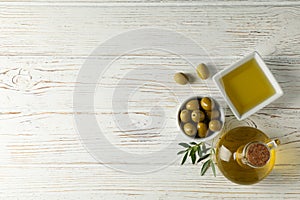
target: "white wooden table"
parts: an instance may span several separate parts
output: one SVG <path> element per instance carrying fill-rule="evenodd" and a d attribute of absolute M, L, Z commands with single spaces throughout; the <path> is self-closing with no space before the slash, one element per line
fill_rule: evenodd
<path fill-rule="evenodd" d="M 300 105 L 299 101 L 300 81 L 300 1 L 285 0 L 268 1 L 264 0 L 248 1 L 183 1 L 169 0 L 135 1 L 118 0 L 114 1 L 80 0 L 71 1 L 47 0 L 1 0 L 0 5 L 0 181 L 0 199 L 211 199 L 222 199 L 247 198 L 300 199 L 300 144 L 299 121 Z M 189 164 L 180 167 L 180 158 L 172 154 L 175 161 L 166 166 L 162 163 L 144 163 L 145 168 L 152 164 L 164 168 L 150 173 L 135 174 L 115 170 L 122 165 L 129 165 L 133 163 L 107 163 L 96 160 L 88 152 L 81 141 L 74 120 L 73 94 L 76 84 L 87 84 L 76 82 L 79 71 L 93 50 L 110 38 L 124 32 L 147 27 L 152 27 L 171 30 L 192 39 L 206 50 L 219 71 L 254 50 L 261 51 L 264 59 L 283 89 L 285 95 L 243 122 L 237 122 L 230 110 L 226 108 L 226 126 L 232 127 L 242 124 L 258 127 L 272 137 L 279 137 L 283 144 L 278 148 L 276 165 L 272 173 L 260 183 L 249 186 L 242 186 L 231 183 L 218 171 L 217 177 L 213 178 L 210 170 L 203 178 L 199 174 L 200 167 Z M 160 102 L 168 112 L 173 113 L 179 103 L 162 84 L 166 83 L 173 84 L 172 80 L 147 80 L 153 84 L 144 85 L 129 98 L 130 116 L 137 127 L 141 127 L 141 132 L 120 131 L 111 118 L 117 114 L 111 108 L 111 95 L 114 88 L 125 74 L 141 66 L 148 70 L 156 66 L 164 66 L 193 73 L 185 61 L 173 55 L 159 51 L 143 50 L 123 56 L 109 68 L 98 83 L 100 95 L 95 103 L 96 113 L 81 113 L 95 115 L 103 131 L 113 145 L 130 153 L 143 154 L 162 149 L 179 133 L 175 123 L 175 115 L 167 114 L 163 135 L 155 128 L 143 129 L 156 114 L 148 111 L 156 102 Z M 205 93 L 205 88 L 199 80 L 190 86 Z M 96 59 L 110 59 L 116 55 L 96 55 Z M 186 88 L 179 88 L 177 94 L 188 95 Z M 131 87 L 129 81 L 126 87 Z M 141 84 L 144 77 L 140 77 Z"/>

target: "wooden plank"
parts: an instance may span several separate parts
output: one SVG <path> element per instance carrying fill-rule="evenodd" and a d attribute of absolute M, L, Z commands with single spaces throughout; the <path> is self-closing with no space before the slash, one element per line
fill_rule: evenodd
<path fill-rule="evenodd" d="M 155 173 L 139 175 L 135 175 L 117 172 L 107 168 L 96 165 L 95 166 L 71 167 L 43 167 L 27 166 L 13 167 L 15 166 L 0 167 L 2 173 L 2 177 L 0 181 L 2 189 L 7 196 L 16 197 L 28 196 L 34 199 L 39 198 L 39 195 L 46 196 L 54 195 L 71 196 L 78 198 L 83 195 L 94 196 L 112 198 L 116 196 L 125 197 L 131 199 L 146 197 L 163 198 L 180 198 L 197 199 L 201 198 L 210 199 L 223 198 L 227 199 L 238 198 L 252 198 L 254 193 L 256 198 L 295 198 L 299 196 L 298 184 L 299 172 L 296 168 L 291 167 L 286 170 L 275 169 L 272 174 L 260 183 L 252 186 L 242 186 L 230 183 L 223 177 L 219 173 L 216 178 L 211 177 L 210 173 L 202 177 L 198 175 L 199 166 L 194 166 L 170 167 Z"/>
<path fill-rule="evenodd" d="M 30 0 L 32 1 L 26 0 L 4 0 L 0 2 L 1 3 L 7 5 L 20 5 L 18 4 L 27 5 L 58 5 L 79 6 L 86 5 L 91 6 L 95 5 L 108 6 L 146 6 L 179 6 L 186 5 L 190 6 L 205 5 L 213 6 L 218 5 L 228 5 L 232 6 L 239 5 L 278 5 L 282 6 L 293 5 L 299 5 L 299 2 L 296 0 L 286 0 L 282 1 L 276 0 L 269 1 L 265 0 L 257 0 L 253 1 L 243 0 L 238 1 L 234 0 L 225 1 L 213 0 L 210 1 L 208 0 L 199 1 L 195 0 L 149 0 L 151 1 L 143 0 L 72 0 L 66 0 L 62 1 L 56 0 Z"/>
<path fill-rule="evenodd" d="M 1 112 L 20 112 L 24 115 L 34 112 L 73 112 L 73 94 L 76 82 L 77 75 L 86 58 L 82 57 L 67 58 L 65 57 L 28 57 L 0 57 L 1 66 L 0 75 L 0 90 L 2 94 L 0 109 Z M 123 58 L 110 67 L 100 80 L 98 84 L 99 88 L 96 93 L 99 95 L 95 105 L 98 109 L 107 110 L 111 109 L 111 101 L 113 97 L 114 87 L 130 72 L 139 69 L 142 74 L 146 75 L 154 71 L 149 71 L 149 67 L 157 67 L 156 74 L 170 73 L 169 77 L 165 80 L 155 80 L 155 78 L 151 78 L 147 81 L 151 82 L 153 86 L 149 86 L 145 89 L 150 92 L 163 92 L 166 88 L 157 85 L 164 84 L 173 88 L 175 93 L 170 95 L 173 99 L 177 96 L 190 95 L 189 86 L 178 86 L 173 81 L 172 75 L 177 71 L 184 71 L 191 74 L 197 81 L 191 85 L 197 94 L 209 92 L 206 88 L 216 93 L 216 89 L 211 84 L 208 88 L 197 78 L 193 68 L 179 57 L 167 55 L 162 59 L 161 55 L 145 55 L 141 53 L 141 55 L 134 55 Z M 278 57 L 270 56 L 265 58 L 267 64 L 279 82 L 285 93 L 282 98 L 270 105 L 270 107 L 289 108 L 299 108 L 298 94 L 300 82 L 299 81 L 299 69 L 300 59 L 296 59 L 292 57 Z M 217 70 L 223 69 L 238 60 L 237 58 L 217 58 L 212 57 L 211 59 L 215 64 Z M 143 86 L 146 80 L 139 76 L 140 82 L 135 82 L 133 86 L 129 84 L 123 86 L 134 88 Z M 145 96 L 151 99 L 147 103 L 152 106 L 156 102 L 150 102 L 154 97 L 149 94 Z M 120 72 L 114 69 L 122 69 Z M 86 83 L 77 83 L 81 85 Z M 293 81 L 293 85 L 289 84 Z"/>
<path fill-rule="evenodd" d="M 7 165 L 39 164 L 47 166 L 66 164 L 70 165 L 93 164 L 98 163 L 87 152 L 80 140 L 73 117 L 72 113 L 50 113 L 35 113 L 28 115 L 18 114 L 14 114 L 1 115 L 0 125 L 0 144 L 2 155 L 1 154 L 0 164 Z M 239 126 L 244 125 L 256 127 L 262 130 L 273 138 L 277 137 L 281 140 L 282 144 L 278 151 L 278 164 L 286 166 L 300 165 L 299 156 L 296 152 L 300 145 L 299 134 L 299 125 L 295 122 L 299 116 L 299 110 L 291 109 L 282 109 L 275 114 L 273 109 L 265 109 L 242 122 L 238 122 L 233 116 L 229 110 L 226 111 L 227 115 L 226 120 L 226 130 Z M 129 134 L 125 137 L 123 137 L 124 132 L 120 131 L 115 123 L 111 123 L 110 119 L 112 115 L 105 112 L 96 114 L 101 120 L 100 126 L 108 138 L 112 133 L 114 136 L 114 140 L 109 140 L 111 144 L 125 151 L 133 153 L 149 153 L 154 152 L 166 147 L 170 142 L 170 138 L 178 143 L 182 142 L 175 138 L 180 133 L 177 128 L 173 120 L 173 116 L 166 120 L 174 123 L 169 123 L 162 131 L 159 127 L 155 127 L 151 130 L 145 129 L 144 134 L 139 135 Z M 180 145 L 168 150 L 176 159 L 176 152 L 181 150 Z M 158 133 L 155 138 L 147 138 L 147 141 L 143 141 L 147 135 L 157 130 Z M 163 160 L 159 163 L 163 166 L 167 164 Z M 176 166 L 179 165 L 179 156 L 177 162 L 172 164 Z"/>
<path fill-rule="evenodd" d="M 297 46 L 299 35 L 298 27 L 300 26 L 299 13 L 300 6 L 280 7 L 273 6 L 229 7 L 218 6 L 216 7 L 204 6 L 191 7 L 187 6 L 179 7 L 118 7 L 114 8 L 97 6 L 91 7 L 77 7 L 59 6 L 55 7 L 41 6 L 10 6 L 0 5 L 1 31 L 0 56 L 64 56 L 87 56 L 99 45 L 108 39 L 125 31 L 146 27 L 153 27 L 173 30 L 194 40 L 213 56 L 240 56 L 250 52 L 262 45 L 275 56 L 291 56 L 300 55 Z"/>

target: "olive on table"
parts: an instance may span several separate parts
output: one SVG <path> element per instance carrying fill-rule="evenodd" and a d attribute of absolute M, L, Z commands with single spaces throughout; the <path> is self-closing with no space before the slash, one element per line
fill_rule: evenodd
<path fill-rule="evenodd" d="M 189 110 L 185 109 L 181 111 L 180 114 L 180 120 L 185 123 L 189 121 L 190 121 L 190 119 L 191 115 Z"/>
<path fill-rule="evenodd" d="M 201 139 L 202 138 L 206 137 L 208 129 L 207 130 L 207 125 L 205 123 L 201 122 L 200 121 L 197 125 L 197 129 L 198 135 Z"/>
<path fill-rule="evenodd" d="M 192 120 L 197 123 L 204 120 L 205 118 L 205 114 L 200 110 L 194 110 L 191 115 Z"/>
<path fill-rule="evenodd" d="M 187 84 L 189 80 L 187 76 L 188 75 L 186 75 L 183 73 L 179 73 L 181 72 L 177 73 L 174 75 L 174 78 L 175 82 L 181 85 L 183 85 Z"/>
<path fill-rule="evenodd" d="M 195 136 L 195 135 L 197 131 L 196 127 L 192 124 L 191 123 L 187 123 L 185 124 L 184 124 L 183 128 L 186 135 L 191 136 Z"/>
<path fill-rule="evenodd" d="M 199 101 L 196 99 L 192 100 L 191 99 L 188 103 L 187 101 L 186 108 L 186 109 L 191 110 L 198 110 L 200 105 L 199 106 Z"/>
<path fill-rule="evenodd" d="M 197 74 L 201 79 L 205 80 L 209 78 L 209 71 L 206 65 L 202 63 L 198 65 L 196 69 L 197 73 Z"/>
<path fill-rule="evenodd" d="M 209 123 L 209 129 L 212 131 L 219 131 L 221 129 L 222 125 L 222 123 L 218 120 L 211 120 Z"/>
<path fill-rule="evenodd" d="M 213 100 L 207 97 L 203 97 L 205 98 L 202 98 L 200 103 L 202 108 L 205 110 L 212 110 L 214 108 L 215 104 Z"/>

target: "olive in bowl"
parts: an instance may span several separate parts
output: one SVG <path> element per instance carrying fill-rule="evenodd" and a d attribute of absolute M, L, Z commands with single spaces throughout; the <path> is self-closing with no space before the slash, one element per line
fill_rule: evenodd
<path fill-rule="evenodd" d="M 192 97 L 183 102 L 181 106 L 179 107 L 177 115 L 177 120 L 178 126 L 181 132 L 187 136 L 203 141 L 207 141 L 213 138 L 219 134 L 222 129 L 225 121 L 224 112 L 222 108 L 218 102 L 214 99 L 210 97 L 205 97 L 195 96 L 197 97 Z"/>

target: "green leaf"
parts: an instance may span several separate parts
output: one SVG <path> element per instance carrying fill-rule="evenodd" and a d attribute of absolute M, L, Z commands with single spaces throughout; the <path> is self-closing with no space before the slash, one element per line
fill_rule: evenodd
<path fill-rule="evenodd" d="M 203 144 L 200 146 L 202 146 L 202 150 L 205 151 L 206 147 L 205 143 L 201 143 Z"/>
<path fill-rule="evenodd" d="M 194 152 L 195 154 L 197 152 L 198 148 L 198 146 L 193 146 L 192 149 Z"/>
<path fill-rule="evenodd" d="M 188 148 L 190 147 L 190 145 L 186 143 L 179 143 L 179 145 L 183 147 Z"/>
<path fill-rule="evenodd" d="M 179 155 L 185 153 L 187 150 L 183 150 L 181 151 L 180 151 L 176 154 Z"/>
<path fill-rule="evenodd" d="M 206 172 L 210 166 L 211 162 L 211 160 L 207 160 L 203 165 L 201 169 L 201 176 L 203 176 Z"/>
<path fill-rule="evenodd" d="M 194 154 L 194 150 L 192 148 L 189 155 L 191 158 L 192 154 Z"/>
<path fill-rule="evenodd" d="M 194 146 L 191 150 L 189 155 L 191 158 L 193 164 L 195 164 L 196 160 L 196 156 L 197 146 Z"/>
<path fill-rule="evenodd" d="M 196 145 L 198 144 L 194 142 L 190 142 L 191 145 Z"/>
<path fill-rule="evenodd" d="M 188 155 L 188 151 L 187 151 L 184 156 L 182 161 L 181 164 L 182 166 L 184 164 L 186 160 Z"/>
<path fill-rule="evenodd" d="M 198 156 L 201 157 L 202 157 L 203 153 L 200 145 L 198 148 Z"/>
<path fill-rule="evenodd" d="M 198 159 L 197 163 L 198 163 L 203 160 L 209 157 L 210 155 L 211 154 L 207 154 L 203 156 Z"/>
<path fill-rule="evenodd" d="M 191 153 L 191 159 L 193 164 L 195 164 L 196 158 L 196 156 L 195 151 L 192 155 Z"/>
<path fill-rule="evenodd" d="M 211 149 L 213 154 L 215 154 L 216 153 L 214 148 Z"/>
<path fill-rule="evenodd" d="M 195 154 L 196 151 L 198 151 L 193 147 L 190 151 L 190 155 L 188 156 L 193 156 L 191 155 Z"/>
<path fill-rule="evenodd" d="M 214 176 L 215 178 L 216 176 L 216 172 L 215 165 L 211 159 L 211 166 Z"/>

